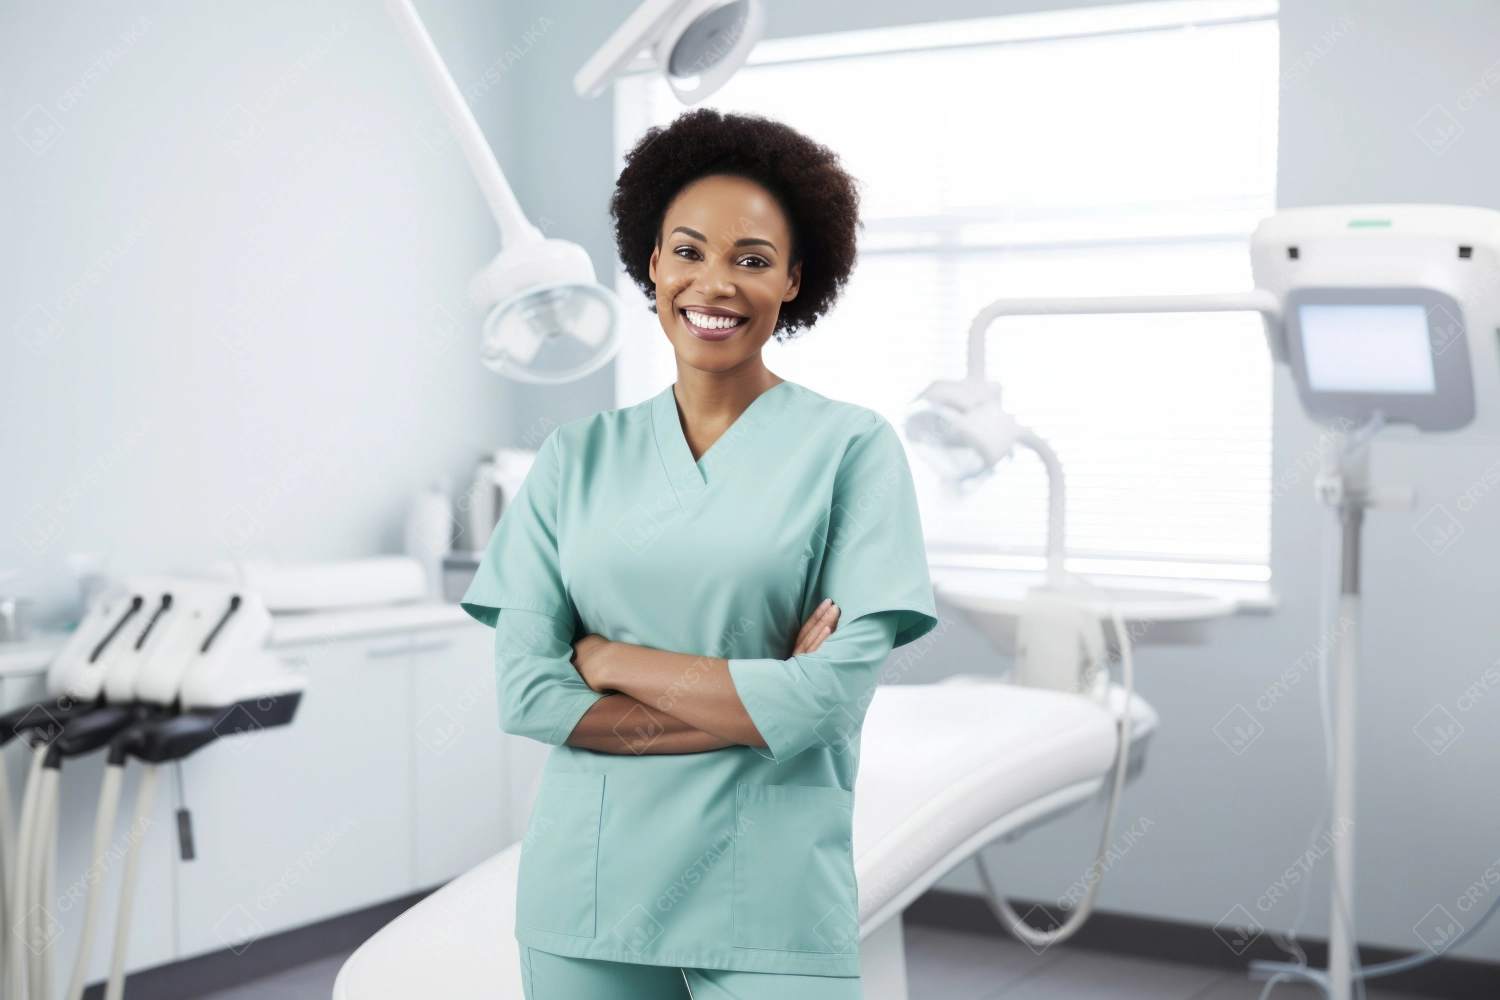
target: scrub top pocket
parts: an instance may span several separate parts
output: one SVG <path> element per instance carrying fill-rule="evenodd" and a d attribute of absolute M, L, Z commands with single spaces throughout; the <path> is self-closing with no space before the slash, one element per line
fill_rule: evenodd
<path fill-rule="evenodd" d="M 548 772 L 544 775 L 523 841 L 517 883 L 517 923 L 542 931 L 585 938 L 595 937 L 598 850 L 605 776 L 591 773 Z"/>
<path fill-rule="evenodd" d="M 740 948 L 833 954 L 858 954 L 857 896 L 852 856 L 852 793 L 837 787 L 762 784 L 742 781 L 737 785 L 734 853 L 733 946 Z"/>

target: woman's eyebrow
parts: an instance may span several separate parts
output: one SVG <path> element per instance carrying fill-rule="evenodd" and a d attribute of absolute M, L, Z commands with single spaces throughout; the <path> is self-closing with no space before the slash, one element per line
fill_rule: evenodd
<path fill-rule="evenodd" d="M 776 246 L 772 241 L 761 238 L 747 238 L 736 240 L 733 246 L 738 247 L 752 245 L 763 245 L 775 250 Z M 672 229 L 673 234 L 680 232 L 700 241 L 708 242 L 707 237 L 697 231 L 685 226 L 679 226 Z"/>

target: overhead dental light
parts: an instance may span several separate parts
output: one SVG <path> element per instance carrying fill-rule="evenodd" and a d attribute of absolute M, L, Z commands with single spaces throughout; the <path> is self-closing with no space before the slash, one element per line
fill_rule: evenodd
<path fill-rule="evenodd" d="M 1398 424 L 1411 434 L 1463 432 L 1469 439 L 1492 443 L 1500 436 L 1500 353 L 1493 331 L 1500 327 L 1500 211 L 1447 205 L 1372 205 L 1292 209 L 1262 221 L 1250 240 L 1255 290 L 1234 294 L 998 300 L 980 311 L 969 330 L 969 377 L 958 383 L 936 383 L 921 395 L 906 422 L 907 435 L 924 454 L 938 450 L 937 469 L 952 481 L 984 475 L 1015 424 L 998 406 L 998 388 L 985 380 L 984 343 L 988 326 L 1003 316 L 1249 311 L 1261 315 L 1273 358 L 1289 370 L 1306 414 L 1326 427 L 1334 447 L 1325 450 L 1314 496 L 1335 512 L 1342 546 L 1337 612 L 1347 636 L 1339 643 L 1332 683 L 1328 765 L 1332 815 L 1351 824 L 1334 843 L 1328 969 L 1297 963 L 1252 961 L 1252 979 L 1309 982 L 1332 1000 L 1351 1000 L 1354 983 L 1401 972 L 1438 957 L 1474 935 L 1500 904 L 1439 949 L 1372 966 L 1359 966 L 1353 915 L 1356 724 L 1355 714 L 1361 611 L 1361 533 L 1366 510 L 1412 510 L 1416 494 L 1409 488 L 1376 488 L 1370 483 L 1370 441 L 1384 429 Z M 1436 549 L 1445 548 L 1457 534 L 1434 507 L 1417 530 Z M 1006 910 L 1006 918 L 1024 939 L 1044 938 Z"/>
<path fill-rule="evenodd" d="M 588 252 L 573 242 L 545 237 L 524 215 L 480 128 L 410 1 L 387 0 L 387 7 L 452 130 L 498 224 L 502 239 L 502 251 L 471 281 L 469 295 L 476 304 L 489 311 L 483 327 L 480 359 L 488 367 L 515 380 L 536 383 L 561 383 L 580 378 L 605 365 L 618 351 L 620 310 L 616 295 L 598 282 Z"/>
<path fill-rule="evenodd" d="M 580 98 L 598 97 L 647 50 L 677 99 L 688 105 L 702 101 L 720 88 L 743 63 L 764 30 L 764 14 L 760 0 L 647 0 L 631 14 L 574 76 L 574 87 Z"/>
<path fill-rule="evenodd" d="M 1054 450 L 1037 433 L 1022 425 L 1001 406 L 1001 386 L 971 372 L 964 380 L 937 380 L 916 398 L 905 419 L 905 434 L 919 453 L 939 474 L 945 483 L 961 493 L 981 483 L 1020 445 L 1033 450 L 1043 462 L 1049 478 L 1049 507 L 1047 549 L 1047 584 L 1059 588 L 1065 583 L 1064 558 L 1064 478 L 1061 464 Z M 977 369 L 983 371 L 982 354 Z"/>

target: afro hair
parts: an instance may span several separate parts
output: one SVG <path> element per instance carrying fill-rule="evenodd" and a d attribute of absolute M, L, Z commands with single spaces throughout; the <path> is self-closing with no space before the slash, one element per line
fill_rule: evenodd
<path fill-rule="evenodd" d="M 793 244 L 790 262 L 803 264 L 798 296 L 782 305 L 774 333 L 779 342 L 789 339 L 815 323 L 836 301 L 855 266 L 859 226 L 857 181 L 844 170 L 836 153 L 785 124 L 767 118 L 702 108 L 686 111 L 668 125 L 649 128 L 628 152 L 610 204 L 617 248 L 627 274 L 641 288 L 655 309 L 655 288 L 649 274 L 649 258 L 660 241 L 666 210 L 679 193 L 696 180 L 715 175 L 738 176 L 758 183 L 774 196 L 786 216 Z"/>

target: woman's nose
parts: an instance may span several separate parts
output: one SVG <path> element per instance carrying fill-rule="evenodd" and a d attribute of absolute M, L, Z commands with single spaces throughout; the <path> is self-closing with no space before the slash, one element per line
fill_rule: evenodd
<path fill-rule="evenodd" d="M 695 283 L 703 293 L 716 295 L 733 295 L 737 290 L 728 254 L 710 252 L 698 274 Z"/>

